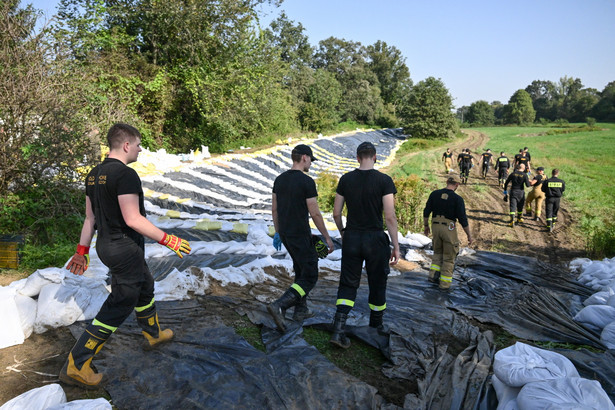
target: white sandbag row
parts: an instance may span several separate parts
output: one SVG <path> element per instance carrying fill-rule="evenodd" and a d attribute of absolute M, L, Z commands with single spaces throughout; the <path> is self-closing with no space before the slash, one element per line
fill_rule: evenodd
<path fill-rule="evenodd" d="M 574 316 L 574 320 L 582 324 L 589 329 L 601 334 L 601 341 L 608 349 L 615 349 L 615 258 L 607 259 L 600 261 L 593 261 L 586 258 L 578 258 L 570 262 L 570 269 L 579 273 L 578 281 L 597 291 L 582 303 L 586 306 Z"/>
<path fill-rule="evenodd" d="M 572 362 L 564 356 L 558 353 L 517 342 L 516 344 L 496 352 L 493 367 L 492 383 L 499 401 L 497 410 L 528 410 L 553 408 L 598 409 L 615 410 L 615 407 L 602 387 L 599 382 L 581 378 Z"/>
<path fill-rule="evenodd" d="M 30 390 L 12 399 L 0 406 L 0 410 L 21 410 L 25 409 L 32 410 L 108 410 L 112 409 L 111 404 L 103 398 L 78 400 L 67 402 L 66 394 L 59 384 L 51 384 Z"/>

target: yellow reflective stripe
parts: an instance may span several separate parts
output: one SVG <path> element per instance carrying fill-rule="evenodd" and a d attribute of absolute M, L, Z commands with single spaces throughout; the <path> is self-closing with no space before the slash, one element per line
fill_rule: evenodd
<path fill-rule="evenodd" d="M 373 311 L 384 311 L 386 308 L 386 302 L 384 305 L 378 306 L 370 304 L 369 303 L 369 308 Z"/>
<path fill-rule="evenodd" d="M 337 299 L 336 303 L 336 307 L 337 305 L 341 305 L 353 307 L 355 302 L 351 300 L 345 299 Z"/>
<path fill-rule="evenodd" d="M 306 293 L 298 284 L 294 283 L 291 285 L 291 289 L 292 288 L 298 292 L 301 297 L 305 296 L 306 294 Z"/>
<path fill-rule="evenodd" d="M 154 304 L 155 300 L 153 297 L 149 304 L 146 305 L 141 307 L 135 307 L 135 311 L 137 312 L 141 312 L 149 308 Z"/>
<path fill-rule="evenodd" d="M 94 319 L 92 323 L 92 325 L 104 328 L 111 331 L 111 332 L 115 332 L 117 329 L 117 327 L 112 327 L 114 326 L 107 325 L 101 322 L 96 319 Z"/>
<path fill-rule="evenodd" d="M 447 282 L 452 282 L 452 278 L 451 276 L 447 276 L 441 275 L 440 277 L 440 281 Z"/>
<path fill-rule="evenodd" d="M 439 265 L 433 264 L 432 264 L 430 268 L 432 270 L 436 271 L 440 271 L 441 267 Z"/>
<path fill-rule="evenodd" d="M 550 188 L 560 188 L 562 187 L 562 183 L 560 182 L 548 182 L 547 186 Z"/>

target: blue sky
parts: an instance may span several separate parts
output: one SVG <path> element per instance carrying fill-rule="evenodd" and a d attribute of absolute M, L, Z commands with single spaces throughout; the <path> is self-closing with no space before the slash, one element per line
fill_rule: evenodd
<path fill-rule="evenodd" d="M 311 43 L 316 46 L 318 42 L 331 36 L 359 42 L 366 46 L 380 40 L 399 49 L 406 60 L 412 79 L 415 83 L 431 76 L 441 79 L 449 90 L 457 107 L 479 100 L 507 102 L 515 91 L 528 85 L 534 80 L 547 80 L 557 82 L 563 75 L 581 79 L 585 87 L 593 87 L 600 91 L 610 82 L 615 80 L 615 0 L 522 0 L 508 1 L 486 0 L 369 0 L 285 0 L 279 9 L 263 8 L 262 26 L 266 26 L 284 9 L 289 19 L 302 24 Z M 50 15 L 54 14 L 57 0 L 25 0 Z"/>

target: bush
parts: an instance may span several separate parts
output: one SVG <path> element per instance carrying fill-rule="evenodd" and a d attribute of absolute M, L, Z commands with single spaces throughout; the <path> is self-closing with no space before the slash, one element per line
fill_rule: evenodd
<path fill-rule="evenodd" d="M 595 259 L 609 258 L 615 256 L 615 223 L 609 222 L 606 223 L 598 224 L 590 230 L 587 246 L 587 250 L 590 256 Z"/>
<path fill-rule="evenodd" d="M 336 175 L 323 171 L 318 174 L 318 177 L 315 181 L 317 186 L 318 194 L 318 203 L 319 207 L 322 212 L 332 212 L 333 210 L 336 192 L 337 187 L 339 179 Z"/>
<path fill-rule="evenodd" d="M 586 120 L 587 125 L 590 127 L 594 127 L 596 123 L 596 119 L 591 117 L 587 117 Z"/>
<path fill-rule="evenodd" d="M 415 232 L 422 232 L 423 222 L 423 215 L 422 213 L 429 190 L 426 184 L 422 179 L 415 175 L 410 175 L 405 177 L 394 178 L 394 182 L 398 192 L 395 199 L 396 214 L 398 221 L 398 229 L 400 233 L 408 231 Z"/>

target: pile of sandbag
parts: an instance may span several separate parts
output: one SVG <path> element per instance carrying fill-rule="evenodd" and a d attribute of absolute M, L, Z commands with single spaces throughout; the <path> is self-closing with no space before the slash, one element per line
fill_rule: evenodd
<path fill-rule="evenodd" d="M 564 409 L 594 409 L 615 410 L 615 407 L 598 381 L 581 378 L 577 370 L 570 360 L 558 353 L 534 347 L 523 343 L 518 342 L 514 345 L 496 352 L 493 367 L 492 384 L 495 390 L 499 401 L 497 410 Z"/>
<path fill-rule="evenodd" d="M 34 410 L 112 410 L 111 404 L 103 398 L 78 400 L 67 402 L 67 398 L 65 393 L 59 384 L 52 384 L 33 389 L 22 394 L 10 400 L 0 407 L 0 410 L 21 410 L 25 409 Z"/>
<path fill-rule="evenodd" d="M 578 281 L 597 291 L 583 302 L 585 307 L 574 316 L 574 320 L 582 324 L 589 329 L 601 334 L 601 341 L 608 349 L 615 349 L 615 258 L 598 261 L 593 261 L 586 259 L 579 258 L 571 261 L 571 269 L 580 271 Z"/>

